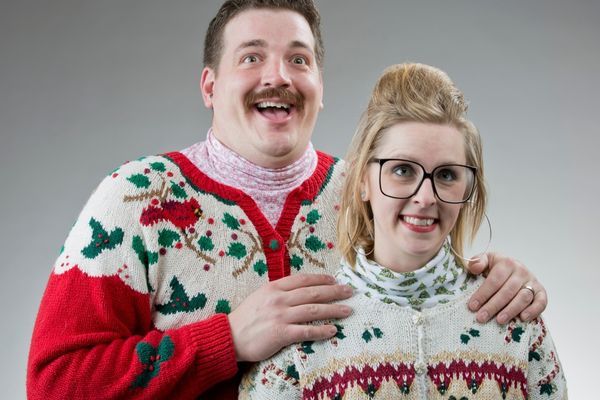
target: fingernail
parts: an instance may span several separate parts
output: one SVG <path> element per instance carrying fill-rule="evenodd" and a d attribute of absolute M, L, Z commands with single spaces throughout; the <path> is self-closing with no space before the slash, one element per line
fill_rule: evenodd
<path fill-rule="evenodd" d="M 334 335 L 337 333 L 337 328 L 334 326 L 333 326 L 329 328 L 329 334 L 333 336 Z"/>
<path fill-rule="evenodd" d="M 351 295 L 353 292 L 353 291 L 352 287 L 351 287 L 347 285 L 345 285 L 345 287 L 343 289 L 343 293 L 347 295 Z"/>
<path fill-rule="evenodd" d="M 530 314 L 526 312 L 525 311 L 522 315 L 522 319 L 524 322 L 528 322 L 530 317 Z"/>
<path fill-rule="evenodd" d="M 508 315 L 504 313 L 503 313 L 499 315 L 497 320 L 500 324 L 504 324 L 508 322 Z"/>
<path fill-rule="evenodd" d="M 489 317 L 489 313 L 486 311 L 482 311 L 478 313 L 476 318 L 478 322 L 483 323 L 488 321 Z"/>
<path fill-rule="evenodd" d="M 352 312 L 352 308 L 351 308 L 347 306 L 342 306 L 341 309 L 343 314 L 348 315 Z"/>
<path fill-rule="evenodd" d="M 471 310 L 477 310 L 479 307 L 479 301 L 475 300 L 473 300 L 470 302 L 470 306 Z"/>

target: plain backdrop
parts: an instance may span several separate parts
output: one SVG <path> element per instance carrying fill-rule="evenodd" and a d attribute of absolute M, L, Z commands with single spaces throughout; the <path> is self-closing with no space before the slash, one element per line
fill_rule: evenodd
<path fill-rule="evenodd" d="M 550 300 L 545 315 L 565 370 L 572 400 L 597 398 L 599 312 L 597 294 L 599 283 L 599 144 L 600 2 L 595 0 L 415 1 L 319 0 L 326 49 L 325 70 L 325 108 L 319 118 L 314 136 L 315 147 L 342 157 L 376 78 L 387 65 L 411 60 L 426 63 L 445 69 L 471 102 L 469 114 L 481 131 L 491 198 L 489 212 L 494 231 L 492 247 L 525 263 L 546 286 Z M 55 257 L 89 194 L 105 175 L 126 160 L 183 148 L 204 138 L 212 116 L 204 109 L 198 85 L 202 64 L 203 35 L 221 1 L 179 0 L 0 0 L 0 246 L 2 261 L 0 272 L 1 342 L 0 385 L 5 399 L 25 399 L 25 373 L 29 342 L 36 312 Z"/>

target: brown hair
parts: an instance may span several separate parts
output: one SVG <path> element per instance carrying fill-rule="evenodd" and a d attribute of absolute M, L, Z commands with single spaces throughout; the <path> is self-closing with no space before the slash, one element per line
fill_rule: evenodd
<path fill-rule="evenodd" d="M 386 69 L 375 85 L 368 105 L 360 120 L 347 155 L 348 168 L 340 206 L 342 211 L 338 220 L 338 247 L 344 259 L 354 266 L 356 259 L 355 248 L 362 247 L 368 254 L 373 248 L 373 215 L 369 203 L 361 200 L 359 194 L 367 166 L 378 147 L 386 130 L 398 123 L 410 121 L 451 125 L 457 128 L 463 135 L 467 164 L 477 168 L 475 190 L 471 200 L 462 207 L 455 225 L 450 233 L 453 248 L 461 257 L 466 239 L 470 241 L 474 238 L 484 215 L 487 195 L 483 175 L 482 144 L 477 128 L 466 117 L 467 106 L 462 93 L 454 84 L 445 72 L 425 64 L 407 63 L 392 66 Z"/>
<path fill-rule="evenodd" d="M 223 34 L 226 24 L 237 15 L 246 10 L 253 9 L 279 9 L 290 10 L 298 13 L 304 17 L 309 25 L 315 40 L 315 55 L 318 66 L 322 69 L 324 54 L 324 50 L 320 27 L 320 15 L 313 1 L 311 0 L 227 0 L 220 8 L 216 15 L 210 23 L 205 37 L 204 50 L 204 65 L 212 69 L 216 72 L 218 68 L 223 47 Z"/>

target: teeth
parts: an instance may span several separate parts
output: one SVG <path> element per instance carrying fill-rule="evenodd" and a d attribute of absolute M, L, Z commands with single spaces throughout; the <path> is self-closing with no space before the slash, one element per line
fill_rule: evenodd
<path fill-rule="evenodd" d="M 290 108 L 290 104 L 284 103 L 269 102 L 265 101 L 266 102 L 262 102 L 258 103 L 257 107 L 260 108 L 265 108 L 269 107 L 280 108 L 288 110 Z"/>
<path fill-rule="evenodd" d="M 406 222 L 413 225 L 422 226 L 429 226 L 433 224 L 434 223 L 434 219 L 424 219 L 412 217 L 404 216 L 403 219 Z"/>

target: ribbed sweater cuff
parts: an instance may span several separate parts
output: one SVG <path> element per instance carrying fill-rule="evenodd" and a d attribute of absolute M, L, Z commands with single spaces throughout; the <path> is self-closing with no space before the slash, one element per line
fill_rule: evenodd
<path fill-rule="evenodd" d="M 235 351 L 230 327 L 228 319 L 225 314 L 218 314 L 190 326 L 190 340 L 192 345 L 197 349 L 196 360 L 198 367 L 198 375 L 200 380 L 206 387 L 210 387 L 221 381 L 231 378 L 236 374 L 238 368 L 235 355 Z"/>

